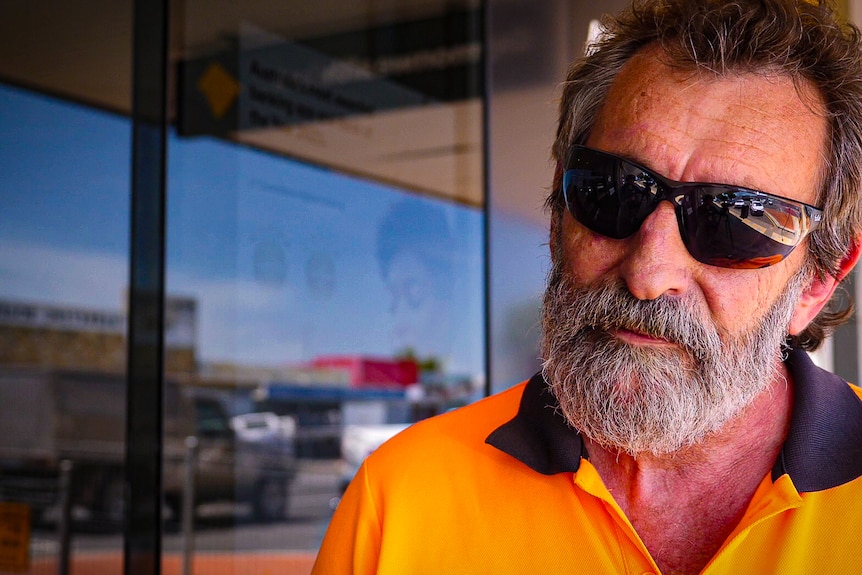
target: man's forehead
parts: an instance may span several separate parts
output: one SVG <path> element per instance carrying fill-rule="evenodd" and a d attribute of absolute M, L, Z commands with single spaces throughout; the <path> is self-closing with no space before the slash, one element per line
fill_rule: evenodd
<path fill-rule="evenodd" d="M 802 201 L 813 201 L 823 163 L 828 123 L 815 90 L 784 75 L 747 73 L 718 75 L 671 68 L 656 48 L 650 48 L 636 55 L 623 69 L 611 87 L 588 140 L 590 145 L 628 157 L 674 179 L 686 181 L 714 181 L 755 188 L 785 196 L 805 191 Z M 788 193 L 786 179 L 792 166 L 794 178 L 811 179 L 795 193 Z"/>
<path fill-rule="evenodd" d="M 668 117 L 683 121 L 688 118 L 678 113 L 685 109 L 695 117 L 721 108 L 714 105 L 723 103 L 727 107 L 739 107 L 744 110 L 750 108 L 746 99 L 759 94 L 772 97 L 765 120 L 783 119 L 804 112 L 820 116 L 825 124 L 828 116 L 822 97 L 814 84 L 802 77 L 794 77 L 774 69 L 729 71 L 719 74 L 705 68 L 681 67 L 673 64 L 666 53 L 657 47 L 650 46 L 635 54 L 622 68 L 610 87 L 605 101 L 614 103 L 611 109 L 606 105 L 601 110 L 605 120 L 632 121 L 642 115 L 656 110 L 672 110 Z M 777 95 L 783 88 L 790 88 L 784 95 Z M 704 110 L 704 104 L 713 104 L 712 108 Z"/>

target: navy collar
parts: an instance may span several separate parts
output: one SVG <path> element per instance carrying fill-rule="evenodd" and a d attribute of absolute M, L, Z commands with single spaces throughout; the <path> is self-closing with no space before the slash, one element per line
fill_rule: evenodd
<path fill-rule="evenodd" d="M 785 363 L 792 377 L 794 393 L 790 430 L 772 472 L 773 481 L 787 472 L 799 492 L 820 491 L 841 485 L 862 476 L 862 402 L 848 384 L 833 374 L 815 366 L 807 354 L 800 350 L 791 350 Z M 583 441 L 579 433 L 568 426 L 560 411 L 557 401 L 540 374 L 536 374 L 525 386 L 518 411 L 515 417 L 492 432 L 486 439 L 487 443 L 514 457 L 537 472 L 548 475 L 578 470 L 581 458 L 587 456 Z"/>

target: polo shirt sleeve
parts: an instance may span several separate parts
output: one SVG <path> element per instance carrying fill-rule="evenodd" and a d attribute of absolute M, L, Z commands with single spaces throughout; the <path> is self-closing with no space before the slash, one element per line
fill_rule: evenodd
<path fill-rule="evenodd" d="M 339 503 L 328 527 L 313 568 L 312 575 L 369 575 L 377 573 L 381 540 L 381 526 L 379 514 L 369 485 L 367 466 L 363 464 L 348 487 Z"/>

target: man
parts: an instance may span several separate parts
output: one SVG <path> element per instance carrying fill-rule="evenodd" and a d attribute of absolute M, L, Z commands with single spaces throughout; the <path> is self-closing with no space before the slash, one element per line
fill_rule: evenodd
<path fill-rule="evenodd" d="M 557 170 L 550 198 L 552 268 L 543 306 L 543 371 L 528 382 L 470 406 L 414 425 L 370 455 L 341 502 L 320 551 L 315 573 L 859 573 L 862 569 L 862 392 L 812 364 L 807 355 L 846 314 L 828 310 L 832 293 L 857 262 L 862 231 L 862 58 L 856 30 L 837 25 L 828 7 L 798 0 L 661 0 L 639 3 L 605 26 L 608 32 L 586 58 L 574 64 L 564 85 L 555 155 Z"/>

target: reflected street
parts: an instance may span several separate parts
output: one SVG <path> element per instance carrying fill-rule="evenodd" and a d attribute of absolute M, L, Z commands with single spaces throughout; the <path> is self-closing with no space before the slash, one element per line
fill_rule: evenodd
<path fill-rule="evenodd" d="M 282 555 L 291 558 L 292 570 L 284 571 L 284 564 L 279 564 L 279 573 L 295 574 L 308 573 L 312 562 L 331 516 L 333 503 L 340 494 L 339 487 L 342 465 L 340 460 L 301 460 L 299 472 L 293 484 L 287 521 L 260 523 L 253 521 L 250 506 L 229 504 L 207 504 L 199 507 L 195 523 L 194 543 L 196 572 L 213 573 L 212 567 L 202 568 L 200 556 L 216 553 L 221 558 L 216 572 L 228 574 L 261 573 L 260 567 L 244 558 Z M 72 542 L 72 571 L 77 575 L 107 575 L 121 572 L 123 540 L 121 534 L 98 534 L 76 532 Z M 32 562 L 30 573 L 55 573 L 55 561 L 59 545 L 54 531 L 43 528 L 34 531 L 31 550 Z M 172 526 L 164 531 L 163 550 L 166 558 L 165 573 L 179 573 L 178 567 L 184 547 L 183 535 L 178 527 Z M 89 561 L 94 555 L 105 560 L 96 562 Z M 169 563 L 176 564 L 177 570 L 171 569 Z"/>

